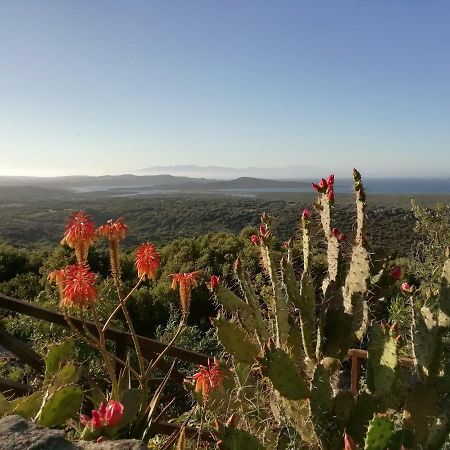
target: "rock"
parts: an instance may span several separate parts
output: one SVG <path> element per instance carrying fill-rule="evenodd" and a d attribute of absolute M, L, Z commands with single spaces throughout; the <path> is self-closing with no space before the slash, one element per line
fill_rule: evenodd
<path fill-rule="evenodd" d="M 128 439 L 112 441 L 105 441 L 101 443 L 82 441 L 74 443 L 66 439 L 64 431 L 51 429 L 40 426 L 17 415 L 10 415 L 0 419 L 0 450 L 148 450 L 142 441 L 132 439 Z"/>
<path fill-rule="evenodd" d="M 30 422 L 19 416 L 15 415 L 11 415 L 5 417 L 0 420 L 0 450 L 77 450 L 81 448 L 66 439 L 63 431 L 50 429 L 39 426 L 34 423 Z"/>
<path fill-rule="evenodd" d="M 101 443 L 89 442 L 78 442 L 82 449 L 87 450 L 148 450 L 148 446 L 147 448 L 142 441 L 131 439 L 126 439 L 122 440 L 110 441 L 105 441 Z"/>

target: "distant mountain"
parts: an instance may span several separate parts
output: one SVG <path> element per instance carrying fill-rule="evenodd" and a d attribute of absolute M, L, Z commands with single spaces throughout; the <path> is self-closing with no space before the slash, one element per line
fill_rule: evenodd
<path fill-rule="evenodd" d="M 259 167 L 235 168 L 216 166 L 178 165 L 172 166 L 159 166 L 149 167 L 136 171 L 137 174 L 145 174 L 149 175 L 164 174 L 169 174 L 175 176 L 186 176 L 196 178 L 200 177 L 218 179 L 234 179 L 243 177 L 262 178 L 277 180 L 293 180 L 315 178 L 323 171 L 320 168 L 312 166 L 295 165 L 286 167 L 265 168 Z"/>
<path fill-rule="evenodd" d="M 170 175 L 139 176 L 130 174 L 123 175 L 93 176 L 76 176 L 54 177 L 18 177 L 0 176 L 0 186 L 18 186 L 31 185 L 49 187 L 78 188 L 90 186 L 95 187 L 116 187 L 121 186 L 125 187 L 134 186 L 162 186 L 160 185 L 171 186 L 181 184 L 191 181 L 193 179 L 186 177 L 178 177 Z M 198 179 L 194 179 L 196 183 L 208 182 L 208 180 Z"/>

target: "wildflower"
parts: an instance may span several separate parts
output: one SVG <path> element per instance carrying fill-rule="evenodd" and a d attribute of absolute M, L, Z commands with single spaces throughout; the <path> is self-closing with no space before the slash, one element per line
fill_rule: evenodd
<path fill-rule="evenodd" d="M 201 271 L 195 271 L 188 273 L 183 273 L 171 274 L 172 280 L 172 289 L 175 289 L 179 285 L 180 302 L 182 314 L 184 319 L 188 316 L 190 307 L 192 289 L 198 285 L 198 277 Z"/>
<path fill-rule="evenodd" d="M 307 220 L 309 220 L 311 217 L 311 212 L 310 210 L 305 208 L 302 213 L 302 219 Z"/>
<path fill-rule="evenodd" d="M 220 276 L 212 275 L 210 279 L 209 285 L 209 289 L 213 291 L 218 288 L 218 287 L 221 283 L 221 281 L 222 281 Z"/>
<path fill-rule="evenodd" d="M 111 219 L 107 221 L 107 223 L 97 228 L 97 234 L 103 237 L 107 237 L 110 240 L 123 240 L 128 230 L 128 226 L 123 223 L 124 218 L 118 218 L 115 222 Z"/>
<path fill-rule="evenodd" d="M 202 392 L 202 397 L 205 402 L 210 392 L 222 386 L 224 376 L 220 368 L 220 364 L 217 358 L 215 356 L 213 364 L 209 358 L 207 367 L 202 365 L 199 366 L 200 371 L 193 376 L 194 381 L 196 382 L 195 388 L 195 392 Z"/>
<path fill-rule="evenodd" d="M 346 240 L 346 235 L 344 233 L 340 233 L 337 237 L 337 240 L 340 242 L 342 242 Z"/>
<path fill-rule="evenodd" d="M 404 282 L 401 286 L 401 290 L 404 292 L 411 292 L 412 288 L 412 285 L 408 284 L 410 283 Z"/>
<path fill-rule="evenodd" d="M 328 185 L 327 181 L 323 178 L 322 178 L 319 183 L 319 188 L 323 191 L 327 189 Z"/>
<path fill-rule="evenodd" d="M 333 204 L 334 202 L 334 198 L 335 198 L 334 194 L 334 190 L 333 189 L 329 189 L 327 192 L 327 197 L 330 203 Z"/>
<path fill-rule="evenodd" d="M 327 180 L 327 185 L 329 189 L 333 189 L 334 185 L 334 174 L 333 174 L 329 175 L 329 176 Z"/>
<path fill-rule="evenodd" d="M 351 437 L 346 433 L 344 433 L 344 450 L 357 450 L 357 447 L 355 443 Z"/>
<path fill-rule="evenodd" d="M 109 242 L 109 247 L 111 270 L 114 279 L 118 287 L 121 283 L 120 278 L 121 271 L 119 255 L 119 241 L 125 238 L 128 228 L 123 222 L 124 218 L 118 218 L 115 222 L 111 219 L 107 221 L 107 223 L 101 226 L 97 230 L 97 234 L 104 237 L 107 237 Z"/>
<path fill-rule="evenodd" d="M 252 235 L 250 238 L 251 242 L 255 245 L 260 245 L 261 239 L 260 237 L 256 235 Z"/>
<path fill-rule="evenodd" d="M 334 228 L 331 230 L 331 234 L 340 242 L 345 241 L 347 237 L 346 236 L 345 234 L 341 232 L 338 228 Z"/>
<path fill-rule="evenodd" d="M 159 266 L 160 262 L 160 256 L 155 247 L 152 243 L 148 242 L 147 243 L 141 244 L 136 251 L 135 265 L 137 269 L 139 278 L 147 276 L 148 278 L 155 279 L 157 270 Z"/>
<path fill-rule="evenodd" d="M 89 247 L 95 241 L 96 237 L 94 224 L 90 216 L 83 211 L 79 211 L 73 213 L 69 218 L 67 222 L 65 232 L 61 244 L 65 244 L 74 249 L 79 264 L 80 264 L 86 261 Z"/>
<path fill-rule="evenodd" d="M 389 273 L 390 278 L 391 278 L 396 281 L 400 280 L 402 277 L 402 268 L 399 266 L 395 266 Z"/>
<path fill-rule="evenodd" d="M 107 404 L 103 401 L 97 410 L 92 410 L 91 418 L 85 415 L 81 414 L 80 417 L 80 423 L 85 426 L 88 426 L 96 430 L 100 430 L 104 427 L 114 427 L 119 424 L 123 416 L 124 407 L 121 403 L 113 400 L 110 400 Z"/>
<path fill-rule="evenodd" d="M 259 233 L 261 237 L 265 238 L 270 236 L 270 233 L 265 225 L 260 225 L 259 229 Z"/>
<path fill-rule="evenodd" d="M 60 305 L 66 307 L 71 306 L 75 306 L 81 309 L 88 306 L 95 304 L 97 299 L 97 291 L 95 287 L 96 277 L 94 273 L 90 272 L 88 264 L 76 264 L 74 265 L 70 265 L 65 268 L 63 278 L 61 281 L 61 285 L 63 285 L 62 294 Z"/>

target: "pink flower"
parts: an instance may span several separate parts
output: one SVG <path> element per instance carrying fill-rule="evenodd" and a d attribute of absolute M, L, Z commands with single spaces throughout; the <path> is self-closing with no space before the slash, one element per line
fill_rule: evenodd
<path fill-rule="evenodd" d="M 124 409 L 123 405 L 119 402 L 112 400 L 110 400 L 106 407 L 106 410 L 104 415 L 104 419 L 106 426 L 113 427 L 117 425 L 120 421 L 123 415 L 123 411 Z"/>
<path fill-rule="evenodd" d="M 390 278 L 391 278 L 396 281 L 400 280 L 402 277 L 402 268 L 399 266 L 395 266 L 390 272 L 389 274 Z"/>
<path fill-rule="evenodd" d="M 327 181 L 323 178 L 322 178 L 319 183 L 319 188 L 322 190 L 326 190 L 328 186 L 328 185 Z"/>
<path fill-rule="evenodd" d="M 327 195 L 329 202 L 333 204 L 334 202 L 334 191 L 335 190 L 331 189 L 327 191 Z"/>
<path fill-rule="evenodd" d="M 118 425 L 123 416 L 123 412 L 124 408 L 122 404 L 114 400 L 110 400 L 108 403 L 102 402 L 98 409 L 92 410 L 90 419 L 89 416 L 82 414 L 80 416 L 80 423 L 85 426 L 88 426 L 96 430 L 100 430 L 104 427 L 114 427 Z"/>
<path fill-rule="evenodd" d="M 319 185 L 315 183 L 311 183 L 312 187 L 318 192 L 320 192 L 321 189 Z"/>
<path fill-rule="evenodd" d="M 261 237 L 266 237 L 270 234 L 269 233 L 266 226 L 264 225 L 260 225 L 259 229 L 259 233 Z"/>
<path fill-rule="evenodd" d="M 310 219 L 311 217 L 311 211 L 308 209 L 304 209 L 302 213 L 302 218 L 306 220 Z"/>
<path fill-rule="evenodd" d="M 329 176 L 327 180 L 327 184 L 329 189 L 333 189 L 334 183 L 334 174 L 333 174 L 329 175 Z"/>
<path fill-rule="evenodd" d="M 251 242 L 255 245 L 259 245 L 261 241 L 260 237 L 256 235 L 252 235 L 250 238 Z"/>
<path fill-rule="evenodd" d="M 211 290 L 215 290 L 221 283 L 221 278 L 220 276 L 212 275 L 210 279 L 210 281 L 209 286 Z"/>
<path fill-rule="evenodd" d="M 357 447 L 355 443 L 351 437 L 346 433 L 344 433 L 344 450 L 357 450 Z"/>
<path fill-rule="evenodd" d="M 404 292 L 410 292 L 412 289 L 412 285 L 408 284 L 410 283 L 404 282 L 401 286 L 401 290 Z"/>

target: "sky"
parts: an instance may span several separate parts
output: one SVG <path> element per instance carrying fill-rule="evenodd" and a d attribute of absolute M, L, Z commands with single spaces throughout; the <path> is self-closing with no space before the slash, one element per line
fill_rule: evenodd
<path fill-rule="evenodd" d="M 293 165 L 323 167 L 325 173 L 350 174 L 354 166 L 368 176 L 450 176 L 450 1 L 387 0 L 308 0 L 257 1 L 247 0 L 161 0 L 75 0 L 0 0 L 0 175 L 30 175 L 105 174 L 128 173 L 153 165 L 200 165 L 278 167 Z"/>

